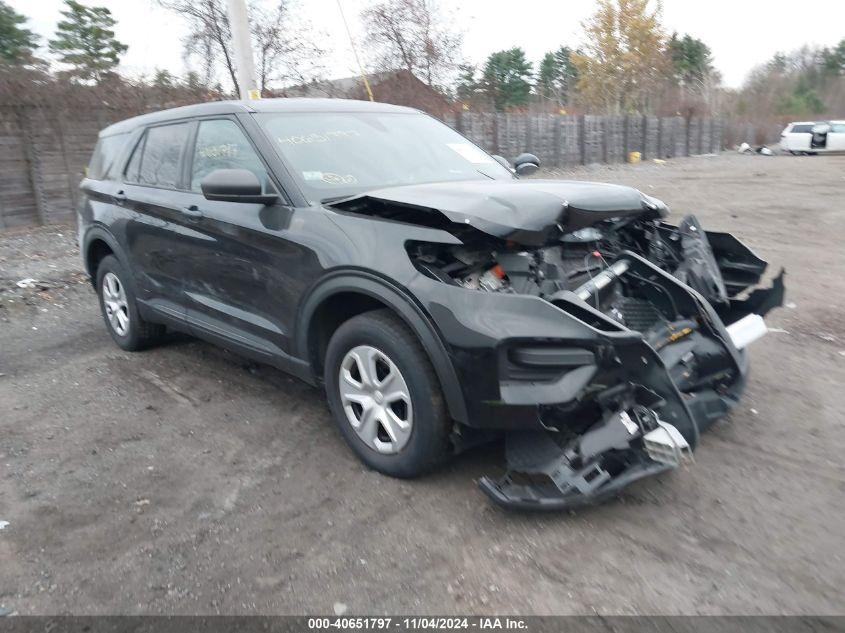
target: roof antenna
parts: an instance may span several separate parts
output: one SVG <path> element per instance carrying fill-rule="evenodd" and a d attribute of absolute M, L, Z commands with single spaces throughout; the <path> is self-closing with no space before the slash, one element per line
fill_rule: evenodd
<path fill-rule="evenodd" d="M 365 87 L 370 101 L 374 102 L 373 94 L 362 65 L 347 22 L 341 4 L 341 0 L 337 0 L 337 4 L 339 9 L 342 20 L 346 29 L 350 44 L 355 58 Z"/>

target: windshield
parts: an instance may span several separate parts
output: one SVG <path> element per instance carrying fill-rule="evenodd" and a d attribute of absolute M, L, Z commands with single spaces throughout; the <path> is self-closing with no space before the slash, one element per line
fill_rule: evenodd
<path fill-rule="evenodd" d="M 256 117 L 298 178 L 307 196 L 314 201 L 342 198 L 376 188 L 432 182 L 483 179 L 511 179 L 512 174 L 488 154 L 444 124 L 424 114 L 410 113 L 387 113 L 323 112 L 319 113 L 259 113 Z"/>

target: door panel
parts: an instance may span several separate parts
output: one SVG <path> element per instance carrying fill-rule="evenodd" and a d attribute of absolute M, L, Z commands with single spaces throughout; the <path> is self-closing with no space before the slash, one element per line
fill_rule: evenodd
<path fill-rule="evenodd" d="M 319 270 L 314 254 L 292 234 L 297 211 L 280 203 L 270 206 L 260 204 L 207 201 L 200 192 L 201 179 L 216 169 L 237 168 L 252 170 L 264 185 L 265 193 L 275 190 L 264 164 L 243 131 L 233 119 L 200 120 L 191 157 L 188 178 L 192 190 L 189 204 L 196 208 L 198 216 L 189 226 L 200 235 L 184 241 L 184 259 L 190 262 L 190 271 L 184 276 L 187 313 L 192 326 L 231 338 L 240 344 L 270 356 L 286 355 L 290 348 L 290 332 L 299 293 L 303 290 L 300 280 L 311 270 Z"/>
<path fill-rule="evenodd" d="M 831 130 L 828 134 L 827 146 L 829 151 L 845 151 L 845 123 L 835 123 L 831 125 Z"/>
<path fill-rule="evenodd" d="M 141 138 L 132 155 L 124 175 L 124 180 L 116 195 L 117 203 L 127 209 L 129 217 L 125 228 L 126 244 L 136 282 L 139 299 L 173 316 L 184 315 L 182 284 L 183 263 L 179 257 L 179 242 L 183 233 L 182 199 L 185 194 L 177 190 L 182 180 L 182 157 L 188 140 L 191 123 L 181 123 L 148 128 Z"/>
<path fill-rule="evenodd" d="M 791 151 L 809 151 L 812 137 L 812 133 L 790 133 L 787 135 L 788 141 L 788 146 Z"/>

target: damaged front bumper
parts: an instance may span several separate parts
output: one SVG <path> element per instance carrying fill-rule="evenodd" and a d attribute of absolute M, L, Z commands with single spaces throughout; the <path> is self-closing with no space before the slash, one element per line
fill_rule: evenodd
<path fill-rule="evenodd" d="M 732 301 L 731 314 L 737 320 L 727 327 L 718 320 L 719 332 L 735 363 L 735 372 L 730 385 L 719 388 L 690 389 L 684 381 L 684 374 L 676 369 L 677 354 L 653 348 L 620 350 L 619 355 L 625 364 L 643 362 L 642 375 L 626 384 L 617 384 L 598 396 L 605 414 L 599 422 L 577 438 L 562 438 L 555 429 L 510 431 L 505 438 L 507 473 L 501 478 L 482 477 L 479 487 L 495 504 L 506 508 L 528 510 L 570 510 L 606 501 L 639 479 L 671 470 L 692 459 L 700 434 L 737 404 L 745 388 L 748 366 L 744 347 L 767 332 L 761 315 L 782 304 L 784 296 L 783 270 L 770 288 L 756 290 L 744 301 Z"/>

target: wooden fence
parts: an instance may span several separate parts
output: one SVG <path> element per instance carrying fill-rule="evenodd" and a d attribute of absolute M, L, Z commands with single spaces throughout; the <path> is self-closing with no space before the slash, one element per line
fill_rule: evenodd
<path fill-rule="evenodd" d="M 581 164 L 623 162 L 630 151 L 639 151 L 644 159 L 673 157 L 716 152 L 721 146 L 722 122 L 718 120 L 624 116 L 620 117 L 505 114 L 461 112 L 447 116 L 446 122 L 489 151 L 512 159 L 525 150 L 536 153 L 545 167 L 562 167 Z M 119 109 L 99 108 L 73 110 L 59 107 L 0 106 L 0 229 L 37 224 L 52 224 L 72 220 L 79 197 L 79 184 L 101 128 L 132 115 Z"/>
<path fill-rule="evenodd" d="M 126 116 L 106 109 L 73 111 L 36 107 L 0 107 L 0 229 L 36 224 L 50 224 L 64 222 L 73 219 L 79 195 L 78 187 L 96 142 L 98 130 Z"/>
<path fill-rule="evenodd" d="M 461 112 L 446 117 L 447 122 L 490 152 L 512 159 L 522 152 L 528 151 L 537 155 L 544 167 L 563 167 L 596 163 L 625 162 L 630 152 L 638 151 L 643 159 L 663 158 L 718 152 L 722 145 L 722 120 L 707 118 L 658 117 L 637 115 L 621 116 L 572 116 Z"/>

